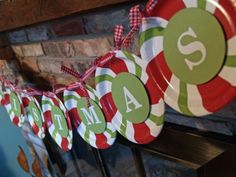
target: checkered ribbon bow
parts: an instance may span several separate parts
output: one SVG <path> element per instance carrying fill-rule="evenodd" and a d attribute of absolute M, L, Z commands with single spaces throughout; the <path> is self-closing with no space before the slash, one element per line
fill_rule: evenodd
<path fill-rule="evenodd" d="M 132 7 L 130 10 L 129 18 L 131 30 L 130 31 L 127 35 L 123 41 L 123 46 L 127 48 L 128 47 L 129 47 L 133 38 L 133 37 L 137 30 L 138 31 L 141 24 L 142 16 L 141 8 L 140 5 L 135 5 L 137 6 Z"/>
<path fill-rule="evenodd" d="M 149 0 L 145 8 L 145 13 L 147 16 L 151 16 L 150 15 L 158 3 L 158 0 Z"/>
<path fill-rule="evenodd" d="M 67 90 L 72 90 L 78 88 L 79 88 L 83 91 L 86 96 L 87 107 L 89 107 L 90 106 L 89 97 L 88 93 L 85 87 L 84 80 L 83 78 L 82 80 L 82 75 L 78 72 L 66 66 L 62 65 L 61 67 L 61 71 L 62 71 L 75 77 L 80 81 L 69 85 L 69 86 L 65 88 L 61 88 L 64 90 L 69 89 Z"/>
<path fill-rule="evenodd" d="M 122 42 L 124 38 L 123 36 L 124 28 L 122 25 L 116 25 L 114 29 L 114 36 L 115 50 L 117 50 L 121 49 Z"/>
<path fill-rule="evenodd" d="M 78 72 L 66 66 L 62 65 L 61 68 L 62 71 L 75 77 L 78 78 L 79 82 L 74 83 L 69 85 L 68 87 L 64 88 L 59 88 L 62 90 L 56 90 L 59 92 L 66 89 L 71 90 L 78 88 L 80 88 L 85 93 L 87 101 L 87 105 L 88 107 L 90 106 L 89 97 L 88 93 L 85 87 L 84 81 L 89 77 L 90 77 L 92 73 L 96 70 L 97 67 L 105 65 L 108 62 L 113 58 L 114 54 L 114 52 L 109 52 L 103 56 L 97 58 L 92 66 L 86 70 L 83 74 L 81 74 Z"/>

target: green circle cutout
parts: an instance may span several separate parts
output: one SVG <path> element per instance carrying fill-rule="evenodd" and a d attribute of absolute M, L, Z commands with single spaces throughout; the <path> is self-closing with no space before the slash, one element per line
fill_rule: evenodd
<path fill-rule="evenodd" d="M 105 131 L 106 127 L 106 123 L 105 118 L 101 109 L 98 105 L 99 104 L 95 103 L 92 99 L 89 99 L 90 105 L 90 107 L 87 106 L 87 101 L 85 97 L 78 99 L 77 108 L 79 115 L 86 127 L 87 128 L 93 132 L 97 134 L 103 133 Z"/>
<path fill-rule="evenodd" d="M 38 108 L 34 102 L 32 101 L 30 101 L 29 106 L 29 111 L 31 115 L 32 116 L 34 121 L 39 128 L 43 127 L 42 126 L 42 122 L 43 124 L 41 114 Z"/>
<path fill-rule="evenodd" d="M 10 94 L 10 102 L 12 109 L 12 110 L 17 117 L 20 117 L 21 115 L 21 109 L 20 102 L 16 94 L 12 92 Z"/>
<path fill-rule="evenodd" d="M 223 64 L 225 58 L 226 50 L 226 44 L 223 30 L 222 30 L 221 26 L 215 17 L 209 13 L 203 10 L 196 8 L 190 8 L 179 11 L 174 17 L 173 16 L 170 20 L 164 34 L 164 53 L 167 63 L 171 70 L 181 81 L 192 84 L 200 84 L 205 83 L 214 78 L 220 70 Z"/>
<path fill-rule="evenodd" d="M 53 106 L 52 109 L 51 114 L 53 123 L 55 127 L 55 131 L 61 135 L 63 137 L 67 137 L 69 133 L 69 132 L 66 120 L 64 114 L 59 107 L 55 106 Z"/>
<path fill-rule="evenodd" d="M 113 79 L 112 84 L 112 97 L 117 108 L 122 115 L 122 116 L 128 120 L 133 123 L 141 123 L 145 121 L 148 117 L 150 110 L 149 98 L 145 88 L 141 81 L 135 76 L 129 73 L 120 73 Z"/>

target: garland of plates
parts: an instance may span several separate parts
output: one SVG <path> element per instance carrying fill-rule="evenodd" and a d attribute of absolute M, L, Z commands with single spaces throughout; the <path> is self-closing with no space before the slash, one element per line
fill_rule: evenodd
<path fill-rule="evenodd" d="M 12 122 L 20 128 L 25 120 L 29 122 L 35 135 L 42 139 L 47 131 L 62 150 L 67 151 L 72 148 L 72 126 L 76 129 L 78 133 L 87 143 L 96 148 L 103 149 L 110 147 L 116 140 L 117 132 L 130 141 L 139 144 L 146 144 L 154 140 L 161 132 L 164 122 L 165 103 L 180 113 L 190 116 L 203 116 L 217 111 L 235 98 L 236 93 L 236 10 L 232 1 L 220 0 L 215 1 L 209 0 L 202 1 L 196 0 L 149 0 L 142 15 L 142 19 L 136 21 L 141 22 L 139 35 L 141 57 L 117 48 L 108 54 L 114 56 L 105 61 L 95 63 L 92 69 L 88 68 L 88 74 L 95 70 L 96 89 L 80 83 L 74 83 L 61 89 L 59 93 L 63 92 L 63 96 L 60 100 L 57 92 L 44 92 L 40 94 L 34 94 L 30 91 L 17 89 L 11 84 L 2 80 L 0 87 L 0 102 L 6 109 Z M 137 29 L 137 24 L 128 37 L 129 40 Z M 118 36 L 122 40 L 122 35 Z M 39 101 L 41 95 L 41 105 Z M 133 14 L 132 19 L 136 16 Z"/>

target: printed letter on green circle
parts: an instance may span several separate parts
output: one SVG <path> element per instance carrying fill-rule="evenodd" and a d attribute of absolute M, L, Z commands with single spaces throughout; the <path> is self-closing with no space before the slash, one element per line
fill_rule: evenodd
<path fill-rule="evenodd" d="M 150 109 L 149 98 L 145 89 L 145 88 L 140 80 L 135 76 L 129 73 L 121 73 L 114 78 L 112 82 L 112 97 L 117 108 L 124 118 L 125 118 L 133 123 L 139 123 L 144 122 L 147 118 L 149 114 Z"/>
<path fill-rule="evenodd" d="M 37 126 L 41 128 L 42 126 L 42 119 L 41 114 L 38 108 L 34 102 L 32 101 L 30 101 L 29 105 L 29 109 L 30 113 L 33 118 L 33 119 Z"/>
<path fill-rule="evenodd" d="M 171 70 L 181 81 L 192 84 L 202 84 L 207 82 L 212 79 L 217 75 L 221 68 L 223 64 L 225 57 L 226 51 L 226 47 L 224 33 L 219 23 L 215 17 L 211 14 L 203 10 L 196 8 L 189 8 L 179 11 L 175 16 L 171 18 L 168 24 L 164 34 L 164 53 L 167 63 Z"/>
<path fill-rule="evenodd" d="M 89 99 L 89 102 L 90 104 L 88 108 L 86 97 L 85 99 L 84 97 L 78 100 L 77 109 L 80 117 L 88 129 L 97 134 L 103 133 L 105 131 L 106 127 L 106 122 L 103 113 L 101 109 L 93 100 Z"/>
<path fill-rule="evenodd" d="M 52 109 L 51 114 L 53 122 L 53 123 L 55 127 L 56 132 L 60 134 L 63 137 L 67 137 L 69 132 L 68 129 L 67 123 L 65 117 L 63 113 L 59 107 L 55 106 L 53 106 Z"/>
<path fill-rule="evenodd" d="M 11 92 L 10 95 L 10 102 L 12 109 L 12 110 L 16 116 L 20 117 L 21 115 L 21 108 L 19 100 L 15 93 Z"/>

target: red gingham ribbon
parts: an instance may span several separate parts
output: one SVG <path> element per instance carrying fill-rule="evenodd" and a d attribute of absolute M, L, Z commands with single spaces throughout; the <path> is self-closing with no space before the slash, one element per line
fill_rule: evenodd
<path fill-rule="evenodd" d="M 61 67 L 61 71 L 62 71 L 73 76 L 77 78 L 80 78 L 81 77 L 80 73 L 79 73 L 76 71 L 72 69 L 67 67 L 67 66 L 62 65 Z"/>
<path fill-rule="evenodd" d="M 141 9 L 140 5 L 137 5 L 133 7 L 130 9 L 129 19 L 130 23 L 131 30 L 133 28 L 137 30 L 138 30 L 139 27 L 141 23 L 142 16 Z"/>
<path fill-rule="evenodd" d="M 42 94 L 50 98 L 53 98 L 56 94 L 53 92 L 48 91 L 46 92 L 42 92 Z"/>
<path fill-rule="evenodd" d="M 86 80 L 90 75 L 91 77 L 91 74 L 95 71 L 97 67 L 102 66 L 104 65 L 112 59 L 114 55 L 114 52 L 108 52 L 108 53 L 102 56 L 97 58 L 98 59 L 95 59 L 93 66 L 86 70 L 83 74 L 82 76 L 81 74 L 81 79 L 82 81 Z"/>
<path fill-rule="evenodd" d="M 8 80 L 4 80 L 3 82 L 2 80 L 3 85 L 3 89 L 5 89 L 5 87 L 8 87 L 13 90 L 16 91 L 18 83 L 18 80 L 15 80 L 14 83 Z"/>
<path fill-rule="evenodd" d="M 78 72 L 72 69 L 67 67 L 67 66 L 62 65 L 61 68 L 62 71 L 75 77 L 79 80 L 79 82 L 74 83 L 70 85 L 67 87 L 65 88 L 71 90 L 72 89 L 78 88 L 78 87 L 82 89 L 86 96 L 87 98 L 88 96 L 88 94 L 85 88 L 84 84 L 84 80 L 82 79 L 81 78 L 81 74 Z M 62 89 L 63 91 L 64 89 L 64 88 Z"/>
<path fill-rule="evenodd" d="M 107 53 L 109 54 L 104 55 L 106 56 L 99 57 L 96 59 L 95 60 L 94 65 L 85 71 L 86 72 L 82 75 L 78 72 L 72 69 L 67 67 L 67 66 L 62 65 L 61 68 L 62 71 L 75 77 L 80 81 L 75 83 L 69 85 L 66 89 L 71 90 L 78 88 L 80 88 L 84 93 L 86 98 L 87 106 L 88 107 L 90 106 L 89 95 L 85 87 L 85 83 L 84 82 L 96 69 L 102 62 L 106 62 L 111 59 L 111 54 Z"/>
<path fill-rule="evenodd" d="M 130 45 L 134 35 L 135 35 L 136 31 L 138 31 L 141 24 L 142 16 L 141 9 L 140 5 L 135 5 L 137 6 L 132 7 L 130 10 L 129 18 L 131 30 L 127 35 L 123 41 L 124 48 L 125 47 L 129 47 L 129 45 Z"/>
<path fill-rule="evenodd" d="M 145 8 L 145 13 L 147 16 L 151 16 L 150 15 L 158 3 L 158 0 L 149 0 Z"/>
<path fill-rule="evenodd" d="M 116 25 L 114 29 L 114 38 L 115 50 L 119 50 L 121 48 L 122 42 L 124 37 L 123 36 L 124 29 L 123 25 Z"/>
<path fill-rule="evenodd" d="M 44 94 L 42 92 L 36 89 L 29 87 L 24 90 L 26 90 L 26 94 L 28 94 L 30 96 L 34 96 L 39 95 L 37 96 Z"/>

